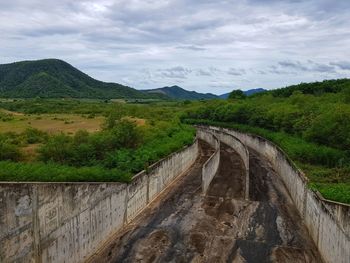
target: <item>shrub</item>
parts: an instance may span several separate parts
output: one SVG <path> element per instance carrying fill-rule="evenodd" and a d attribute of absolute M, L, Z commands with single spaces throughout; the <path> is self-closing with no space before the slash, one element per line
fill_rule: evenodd
<path fill-rule="evenodd" d="M 62 133 L 61 134 L 55 135 L 49 138 L 46 144 L 41 146 L 38 150 L 39 155 L 39 159 L 45 162 L 56 162 L 62 164 L 69 163 L 69 160 L 71 160 L 74 154 L 73 152 L 72 145 L 72 138 Z"/>
<path fill-rule="evenodd" d="M 129 182 L 131 179 L 131 174 L 121 170 L 115 169 L 105 169 L 99 166 L 77 168 L 73 167 L 51 163 L 46 164 L 42 163 L 17 163 L 6 161 L 2 161 L 0 164 L 0 181 L 34 181 L 57 182 L 79 182 L 83 181 L 88 182 L 112 182 L 110 181 Z"/>
<path fill-rule="evenodd" d="M 0 139 L 0 161 L 9 160 L 14 161 L 18 161 L 22 159 L 22 155 L 20 151 L 18 146 L 11 144 L 5 141 L 1 141 Z"/>
<path fill-rule="evenodd" d="M 34 128 L 27 128 L 22 134 L 25 140 L 28 144 L 41 143 L 47 140 L 48 138 L 48 137 L 47 133 L 44 132 Z"/>

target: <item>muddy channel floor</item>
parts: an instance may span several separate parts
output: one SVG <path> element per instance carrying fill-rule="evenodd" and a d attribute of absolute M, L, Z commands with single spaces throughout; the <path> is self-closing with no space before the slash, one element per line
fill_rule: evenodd
<path fill-rule="evenodd" d="M 89 262 L 105 263 L 128 262 L 250 262 L 254 263 L 275 262 L 322 262 L 321 258 L 298 213 L 283 183 L 271 168 L 266 160 L 254 152 L 250 150 L 250 200 L 244 200 L 244 188 L 245 182 L 242 161 L 232 149 L 225 145 L 221 144 L 221 157 L 219 171 L 211 183 L 207 195 L 203 196 L 201 189 L 201 170 L 204 163 L 214 151 L 205 143 L 200 141 L 201 155 L 187 173 L 181 177 L 166 190 L 129 225 L 111 239 Z"/>

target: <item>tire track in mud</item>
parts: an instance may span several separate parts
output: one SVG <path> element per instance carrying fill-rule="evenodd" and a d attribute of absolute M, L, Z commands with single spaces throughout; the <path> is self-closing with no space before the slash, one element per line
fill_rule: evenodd
<path fill-rule="evenodd" d="M 267 161 L 254 152 L 250 150 L 250 201 L 244 200 L 244 191 L 245 179 L 243 171 L 243 164 L 237 153 L 227 146 L 222 144 L 220 165 L 218 173 L 214 178 L 208 190 L 208 194 L 204 197 L 201 192 L 201 170 L 204 163 L 214 151 L 205 143 L 200 141 L 201 155 L 188 173 L 177 181 L 142 213 L 137 217 L 135 221 L 116 236 L 114 240 L 101 251 L 91 262 L 260 262 L 322 262 L 316 248 L 308 234 L 282 182 L 269 165 Z"/>

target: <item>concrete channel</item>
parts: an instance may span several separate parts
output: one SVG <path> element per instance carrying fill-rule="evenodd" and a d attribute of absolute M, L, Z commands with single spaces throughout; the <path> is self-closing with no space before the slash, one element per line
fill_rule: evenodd
<path fill-rule="evenodd" d="M 243 163 L 239 156 L 233 149 L 222 143 L 220 151 L 220 163 L 218 172 L 211 183 L 205 196 L 201 193 L 201 175 L 202 167 L 213 151 L 207 143 L 200 141 L 200 155 L 189 171 L 178 179 L 149 206 L 129 225 L 110 239 L 108 243 L 89 260 L 89 262 L 227 262 L 322 262 L 321 257 L 298 213 L 284 185 L 265 159 L 254 151 L 250 150 L 249 200 L 245 199 L 245 181 Z"/>

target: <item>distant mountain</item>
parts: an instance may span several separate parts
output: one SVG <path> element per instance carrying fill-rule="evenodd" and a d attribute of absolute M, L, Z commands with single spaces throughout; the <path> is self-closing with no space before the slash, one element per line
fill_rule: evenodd
<path fill-rule="evenodd" d="M 264 92 L 268 90 L 261 88 L 255 88 L 257 89 L 252 89 L 245 91 L 243 91 L 245 95 L 249 96 L 254 94 Z M 228 93 L 224 93 L 226 94 L 219 95 L 219 98 L 223 99 L 227 99 L 229 97 L 230 93 L 230 92 Z"/>
<path fill-rule="evenodd" d="M 71 65 L 61 60 L 53 59 L 44 59 L 46 60 L 28 61 L 17 62 L 9 64 L 4 64 L 0 65 L 0 97 L 29 98 L 37 97 L 52 98 L 72 97 L 73 98 L 98 98 L 102 99 L 115 98 L 132 98 L 139 99 L 160 97 L 156 94 L 148 94 L 120 84 L 114 83 L 108 83 L 96 80 L 75 68 Z"/>
<path fill-rule="evenodd" d="M 149 94 L 162 94 L 172 99 L 194 100 L 203 99 L 212 99 L 217 98 L 219 97 L 215 95 L 210 93 L 200 93 L 193 91 L 189 91 L 182 88 L 178 86 L 172 86 L 170 87 L 166 87 L 155 89 L 144 90 L 144 92 L 148 93 Z"/>
<path fill-rule="evenodd" d="M 225 93 L 218 96 L 218 97 L 222 99 L 227 99 L 229 97 L 230 93 Z"/>
<path fill-rule="evenodd" d="M 264 92 L 268 90 L 261 88 L 255 88 L 257 89 L 252 89 L 245 91 L 244 90 L 245 95 L 249 96 L 254 94 Z"/>

